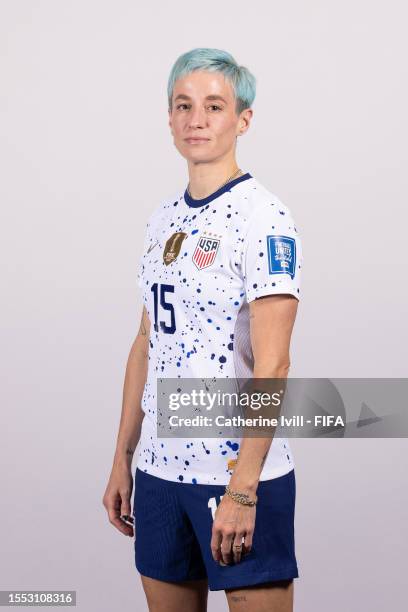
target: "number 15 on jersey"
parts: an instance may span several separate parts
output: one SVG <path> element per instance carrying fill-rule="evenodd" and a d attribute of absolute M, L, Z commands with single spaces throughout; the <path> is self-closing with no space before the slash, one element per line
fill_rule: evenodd
<path fill-rule="evenodd" d="M 174 293 L 174 285 L 154 283 L 151 288 L 154 298 L 154 329 L 157 333 L 159 330 L 159 324 L 161 330 L 165 333 L 170 334 L 174 334 L 176 330 L 175 313 L 173 304 L 166 300 L 166 293 Z M 164 320 L 158 318 L 164 315 L 163 310 L 170 312 L 170 322 L 169 326 Z M 159 303 L 161 308 L 159 313 Z"/>

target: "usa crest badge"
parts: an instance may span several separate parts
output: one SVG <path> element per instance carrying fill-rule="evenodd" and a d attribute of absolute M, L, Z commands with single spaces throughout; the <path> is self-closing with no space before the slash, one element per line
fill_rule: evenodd
<path fill-rule="evenodd" d="M 206 268 L 212 265 L 214 261 L 218 251 L 221 236 L 208 232 L 206 232 L 200 236 L 192 257 L 194 263 L 199 270 Z"/>

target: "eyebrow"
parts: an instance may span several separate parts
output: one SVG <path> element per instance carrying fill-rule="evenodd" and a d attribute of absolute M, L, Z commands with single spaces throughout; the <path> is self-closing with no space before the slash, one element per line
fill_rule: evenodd
<path fill-rule="evenodd" d="M 222 96 L 213 94 L 214 95 L 209 95 L 204 99 L 209 100 L 220 100 L 227 104 L 227 102 Z M 178 99 L 191 100 L 191 98 L 187 95 L 183 94 L 179 94 L 175 99 L 175 103 Z"/>

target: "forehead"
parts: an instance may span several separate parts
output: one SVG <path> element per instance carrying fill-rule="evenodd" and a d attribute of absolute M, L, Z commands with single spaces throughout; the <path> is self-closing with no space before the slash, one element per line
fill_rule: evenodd
<path fill-rule="evenodd" d="M 227 102 L 232 101 L 234 97 L 233 89 L 229 80 L 225 78 L 223 74 L 219 72 L 213 72 L 197 70 L 176 80 L 173 91 L 173 100 L 180 99 L 206 99 L 215 99 L 215 96 L 221 96 Z"/>

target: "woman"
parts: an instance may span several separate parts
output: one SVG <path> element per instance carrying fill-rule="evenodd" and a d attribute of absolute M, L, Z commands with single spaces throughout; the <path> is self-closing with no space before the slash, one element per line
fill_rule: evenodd
<path fill-rule="evenodd" d="M 301 244 L 289 209 L 249 173 L 240 169 L 235 159 L 237 138 L 250 128 L 256 80 L 246 68 L 238 65 L 228 52 L 200 47 L 180 56 L 172 68 L 168 84 L 169 124 L 176 148 L 187 161 L 189 185 L 156 207 L 149 218 L 138 278 L 144 304 L 139 333 L 131 349 L 125 376 L 122 413 L 113 467 L 103 501 L 112 524 L 123 534 L 135 537 L 135 562 L 141 576 L 150 611 L 206 611 L 208 590 L 225 590 L 230 610 L 293 610 L 293 579 L 299 577 L 294 548 L 295 480 L 293 458 L 286 438 L 170 438 L 157 436 L 157 378 L 226 378 L 287 379 L 290 341 L 299 299 L 302 258 Z M 131 520 L 132 456 L 140 439 L 140 447 L 135 474 L 134 508 L 135 535 Z"/>

